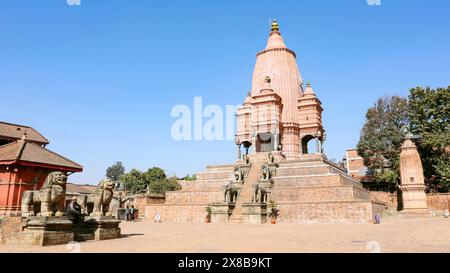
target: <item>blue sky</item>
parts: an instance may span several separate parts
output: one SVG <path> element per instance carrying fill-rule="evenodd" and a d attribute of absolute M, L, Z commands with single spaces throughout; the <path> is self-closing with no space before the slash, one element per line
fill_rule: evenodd
<path fill-rule="evenodd" d="M 250 88 L 256 53 L 264 48 L 269 32 L 269 18 L 277 18 L 288 47 L 295 51 L 303 78 L 311 82 L 325 109 L 323 118 L 328 137 L 325 147 L 328 157 L 340 159 L 346 149 L 356 145 L 367 108 L 372 106 L 378 97 L 389 95 L 407 95 L 409 88 L 426 85 L 434 87 L 449 85 L 450 67 L 450 0 L 381 0 L 382 6 L 369 6 L 365 0 L 281 1 L 217 1 L 81 0 L 81 6 L 68 6 L 65 0 L 2 0 L 0 11 L 0 120 L 33 126 L 52 141 L 48 148 L 68 157 L 84 166 L 84 172 L 70 177 L 73 182 L 94 184 L 103 178 L 106 167 L 121 160 L 128 169 L 160 166 L 170 174 L 183 175 L 200 171 L 208 164 L 232 163 L 235 159 L 235 147 L 233 141 L 174 141 L 169 132 L 175 119 L 170 116 L 172 106 L 179 104 L 193 105 L 194 96 L 203 96 L 203 104 L 233 105 L 240 104 Z"/>

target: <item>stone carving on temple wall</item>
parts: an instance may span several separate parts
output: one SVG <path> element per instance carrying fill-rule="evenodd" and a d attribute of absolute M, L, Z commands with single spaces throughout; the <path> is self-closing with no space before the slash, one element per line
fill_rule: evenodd
<path fill-rule="evenodd" d="M 66 191 L 67 177 L 63 172 L 51 172 L 47 177 L 41 189 L 39 190 L 25 191 L 22 196 L 22 201 L 21 208 L 23 217 L 30 217 L 35 216 L 35 212 L 30 210 L 30 206 L 35 206 L 40 205 L 40 211 L 37 216 L 48 217 L 55 216 L 62 216 L 64 211 L 62 202 L 65 198 Z M 54 207 L 56 207 L 56 213 L 54 213 Z"/>
<path fill-rule="evenodd" d="M 93 194 L 87 195 L 81 195 L 79 198 L 79 203 L 83 208 L 86 213 L 89 205 L 93 205 L 93 211 L 89 216 L 111 216 L 112 214 L 110 210 L 110 204 L 113 198 L 113 191 L 115 183 L 109 179 L 105 179 L 100 182 L 97 188 Z"/>
<path fill-rule="evenodd" d="M 268 180 L 272 178 L 272 173 L 270 167 L 267 165 L 263 165 L 261 168 L 261 180 Z"/>
<path fill-rule="evenodd" d="M 275 163 L 275 158 L 273 154 L 271 153 L 269 153 L 268 156 L 268 163 L 270 164 Z"/>

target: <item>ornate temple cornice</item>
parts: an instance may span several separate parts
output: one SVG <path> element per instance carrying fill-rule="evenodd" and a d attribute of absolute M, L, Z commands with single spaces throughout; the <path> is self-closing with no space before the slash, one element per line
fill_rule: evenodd
<path fill-rule="evenodd" d="M 293 51 L 287 48 L 270 48 L 272 49 L 267 49 L 262 51 L 258 53 L 257 52 L 257 57 L 266 53 L 274 51 L 283 51 L 287 52 L 291 54 L 296 58 L 296 53 Z"/>

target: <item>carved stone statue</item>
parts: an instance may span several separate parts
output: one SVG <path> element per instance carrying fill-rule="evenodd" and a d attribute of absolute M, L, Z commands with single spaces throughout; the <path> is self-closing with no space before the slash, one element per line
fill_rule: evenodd
<path fill-rule="evenodd" d="M 245 164 L 249 164 L 250 163 L 250 159 L 248 155 L 246 153 L 244 156 L 243 154 L 243 159 Z"/>
<path fill-rule="evenodd" d="M 252 185 L 253 195 L 252 202 L 256 202 L 254 203 L 260 202 L 262 203 L 267 202 L 268 193 L 266 189 L 259 184 L 257 183 Z"/>
<path fill-rule="evenodd" d="M 79 198 L 79 203 L 87 213 L 87 206 L 93 204 L 93 211 L 89 216 L 111 216 L 110 207 L 111 200 L 113 199 L 113 191 L 115 183 L 109 179 L 105 179 L 100 182 L 97 188 L 93 194 L 87 195 L 81 195 Z"/>
<path fill-rule="evenodd" d="M 41 189 L 36 191 L 25 191 L 22 196 L 22 201 L 21 208 L 23 217 L 30 217 L 35 215 L 34 211 L 30 211 L 30 206 L 40 204 L 40 213 L 38 213 L 38 216 L 49 217 L 54 215 L 54 207 L 56 207 L 56 216 L 62 216 L 63 212 L 63 206 L 62 202 L 65 198 L 66 190 L 67 176 L 62 172 L 51 172 L 47 177 Z"/>
<path fill-rule="evenodd" d="M 223 187 L 224 191 L 224 202 L 231 203 L 236 202 L 238 195 L 239 192 L 237 187 L 231 183 L 227 185 L 226 185 Z"/>
<path fill-rule="evenodd" d="M 240 182 L 244 180 L 244 174 L 241 168 L 237 167 L 236 166 L 234 170 L 235 180 L 239 182 Z"/>
<path fill-rule="evenodd" d="M 261 168 L 261 179 L 264 180 L 268 180 L 272 178 L 271 170 L 270 169 L 268 165 L 263 165 Z"/>
<path fill-rule="evenodd" d="M 271 153 L 269 153 L 268 156 L 268 160 L 269 164 L 274 163 L 275 162 L 275 158 L 273 154 Z"/>

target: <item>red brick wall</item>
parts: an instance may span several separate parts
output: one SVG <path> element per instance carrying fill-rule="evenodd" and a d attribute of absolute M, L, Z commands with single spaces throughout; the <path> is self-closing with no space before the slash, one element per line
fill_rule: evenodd
<path fill-rule="evenodd" d="M 0 215 L 15 215 L 20 213 L 21 200 L 23 192 L 27 190 L 31 190 L 40 189 L 44 182 L 50 170 L 41 168 L 25 166 L 13 166 L 0 166 Z"/>
<path fill-rule="evenodd" d="M 450 209 L 449 204 L 450 194 L 428 194 L 427 197 L 427 204 L 429 208 L 433 208 L 439 210 L 441 210 Z"/>
<path fill-rule="evenodd" d="M 429 209 L 443 211 L 441 210 L 450 209 L 449 204 L 450 194 L 427 194 L 427 204 Z M 377 202 L 381 202 L 387 204 L 389 208 L 397 208 L 398 202 L 397 197 L 397 193 L 375 192 L 371 192 L 371 200 Z"/>
<path fill-rule="evenodd" d="M 363 158 L 359 156 L 356 149 L 351 149 L 346 151 L 346 156 L 347 164 L 346 168 L 349 175 L 356 180 L 361 181 L 365 179 L 366 179 L 366 177 L 361 175 L 361 171 L 365 169 L 366 169 Z"/>
<path fill-rule="evenodd" d="M 140 215 L 144 216 L 145 208 L 146 205 L 152 205 L 161 204 L 165 202 L 165 198 L 163 197 L 140 196 L 139 196 L 138 196 L 134 198 L 133 203 L 134 207 L 138 210 Z"/>

